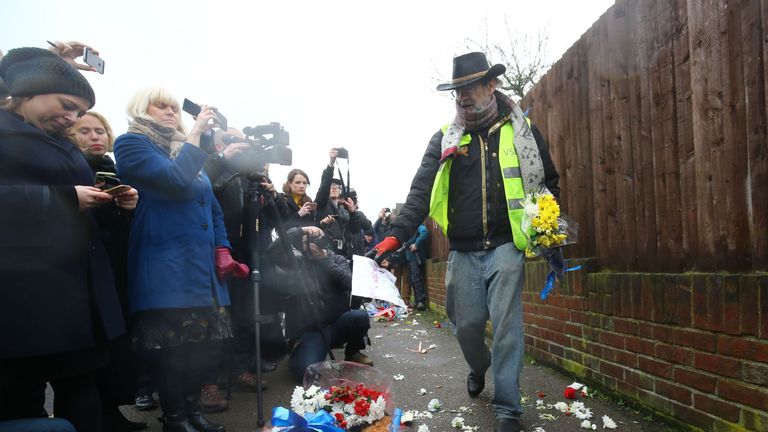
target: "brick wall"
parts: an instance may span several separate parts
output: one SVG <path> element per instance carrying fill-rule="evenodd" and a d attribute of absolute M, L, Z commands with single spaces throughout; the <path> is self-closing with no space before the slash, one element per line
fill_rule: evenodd
<path fill-rule="evenodd" d="M 584 270 L 568 274 L 568 287 L 556 289 L 545 302 L 538 297 L 548 268 L 544 262 L 527 263 L 527 279 L 524 291 L 524 313 L 527 352 L 537 359 L 567 371 L 576 377 L 627 397 L 663 415 L 675 418 L 706 431 L 768 431 L 768 274 L 743 274 L 697 273 L 673 274 L 629 273 L 590 273 L 590 260 L 571 260 L 569 265 L 584 264 Z M 445 295 L 444 281 L 445 263 L 430 260 L 427 264 L 428 288 L 432 307 L 443 308 Z"/>

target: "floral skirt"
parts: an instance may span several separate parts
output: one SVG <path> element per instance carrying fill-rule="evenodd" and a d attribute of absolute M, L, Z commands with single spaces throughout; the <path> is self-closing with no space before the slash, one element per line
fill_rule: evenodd
<path fill-rule="evenodd" d="M 162 309 L 142 311 L 134 315 L 133 346 L 139 350 L 150 350 L 174 347 L 189 343 L 195 343 L 220 340 L 231 338 L 233 334 L 229 311 L 227 307 L 221 306 L 217 308 L 209 307 Z"/>

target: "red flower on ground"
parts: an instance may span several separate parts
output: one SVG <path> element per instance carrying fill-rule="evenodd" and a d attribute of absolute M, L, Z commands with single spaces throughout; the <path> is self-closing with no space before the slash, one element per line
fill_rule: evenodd
<path fill-rule="evenodd" d="M 336 413 L 335 416 L 336 421 L 341 423 L 342 422 L 344 421 L 344 415 L 340 413 Z"/>
<path fill-rule="evenodd" d="M 566 387 L 564 393 L 564 397 L 567 399 L 577 399 L 578 395 L 575 389 L 571 387 Z"/>

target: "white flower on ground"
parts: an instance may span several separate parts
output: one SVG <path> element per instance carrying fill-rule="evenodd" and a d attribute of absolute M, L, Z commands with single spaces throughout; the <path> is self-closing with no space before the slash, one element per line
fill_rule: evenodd
<path fill-rule="evenodd" d="M 592 423 L 588 420 L 583 420 L 580 425 L 582 427 L 580 428 L 587 429 L 595 430 L 597 429 L 597 425 Z"/>
<path fill-rule="evenodd" d="M 427 407 L 429 411 L 433 412 L 437 411 L 442 408 L 442 406 L 441 402 L 437 399 L 434 399 L 430 400 Z"/>
<path fill-rule="evenodd" d="M 394 375 L 393 378 L 396 381 L 400 381 L 404 380 L 404 375 L 400 374 L 396 374 L 398 375 Z"/>
<path fill-rule="evenodd" d="M 547 432 L 541 427 L 536 427 L 534 431 L 532 432 Z"/>
<path fill-rule="evenodd" d="M 604 415 L 603 417 L 602 415 L 603 428 L 612 429 L 616 429 L 617 425 L 611 418 L 606 415 Z"/>
<path fill-rule="evenodd" d="M 451 426 L 458 429 L 463 429 L 464 427 L 464 418 L 460 416 L 457 416 L 453 418 L 451 422 Z"/>
<path fill-rule="evenodd" d="M 426 389 L 424 388 L 420 388 L 420 390 L 418 392 L 419 395 L 426 395 L 427 393 Z"/>
<path fill-rule="evenodd" d="M 540 399 L 539 398 L 536 402 L 536 408 L 539 409 L 545 409 L 544 401 Z"/>
<path fill-rule="evenodd" d="M 418 427 L 417 432 L 430 432 L 429 427 L 425 424 L 423 424 Z"/>
<path fill-rule="evenodd" d="M 569 408 L 568 404 L 564 402 L 556 402 L 558 403 L 554 404 L 554 408 L 561 412 L 565 413 Z"/>
<path fill-rule="evenodd" d="M 551 414 L 547 413 L 542 413 L 544 414 L 539 414 L 539 418 L 542 420 L 548 420 L 553 421 L 557 419 L 557 417 Z"/>
<path fill-rule="evenodd" d="M 583 408 L 585 409 L 578 411 L 574 411 L 574 416 L 580 420 L 590 419 L 592 417 L 592 413 L 591 409 L 587 408 Z"/>

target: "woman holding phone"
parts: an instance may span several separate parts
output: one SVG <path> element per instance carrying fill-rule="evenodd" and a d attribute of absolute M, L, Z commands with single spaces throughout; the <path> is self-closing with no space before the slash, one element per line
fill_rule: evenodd
<path fill-rule="evenodd" d="M 127 133 L 117 138 L 115 145 L 118 173 L 122 181 L 137 188 L 142 197 L 133 216 L 129 241 L 128 264 L 129 303 L 134 322 L 134 340 L 138 348 L 146 353 L 150 373 L 157 388 L 163 413 L 164 432 L 190 431 L 223 432 L 225 427 L 207 421 L 202 415 L 199 400 L 204 371 L 209 369 L 223 340 L 233 336 L 228 308 L 230 300 L 224 281 L 225 276 L 245 277 L 249 274 L 248 267 L 232 259 L 220 208 L 203 167 L 209 155 L 199 148 L 201 135 L 213 127 L 214 110 L 204 105 L 188 135 L 182 125 L 178 100 L 164 88 L 147 88 L 136 93 L 128 104 L 127 112 L 131 120 Z"/>
<path fill-rule="evenodd" d="M 130 335 L 126 334 L 109 343 L 110 360 L 109 365 L 98 372 L 97 378 L 102 398 L 102 416 L 105 431 L 127 431 L 145 429 L 148 425 L 144 422 L 136 422 L 126 419 L 119 410 L 119 405 L 133 405 L 136 391 L 136 366 L 138 361 L 131 348 Z M 115 203 L 109 203 L 93 210 L 105 247 L 109 256 L 119 300 L 128 328 L 130 328 L 127 294 L 127 254 L 130 217 L 139 197 L 136 189 L 124 185 L 126 192 L 120 192 L 117 196 L 133 198 L 128 206 L 119 206 Z M 114 138 L 109 122 L 98 112 L 90 111 L 77 119 L 70 131 L 71 135 L 75 138 L 87 161 L 95 178 L 96 185 L 104 189 L 109 189 L 107 183 L 103 186 L 97 177 L 111 175 L 117 180 L 115 163 L 107 153 L 112 151 Z"/>
<path fill-rule="evenodd" d="M 0 399 L 0 421 L 29 417 L 47 417 L 44 407 L 46 382 L 50 382 L 54 392 L 54 413 L 72 423 L 79 432 L 102 431 L 101 402 L 94 371 L 108 363 L 107 342 L 126 332 L 107 255 L 91 210 L 112 201 L 113 197 L 93 186 L 93 175 L 79 149 L 65 132 L 95 103 L 94 93 L 88 82 L 77 70 L 55 54 L 39 48 L 20 48 L 9 51 L 0 63 L 0 76 L 7 86 L 11 97 L 0 101 L 0 207 L 8 210 L 0 212 L 0 295 Z M 117 205 L 130 205 L 131 199 L 118 196 Z"/>
<path fill-rule="evenodd" d="M 302 169 L 293 169 L 288 173 L 287 180 L 283 186 L 283 197 L 287 207 L 283 216 L 286 229 L 297 227 L 301 227 L 316 226 L 314 219 L 314 213 L 317 206 L 307 194 L 306 191 L 310 183 L 307 175 Z"/>

